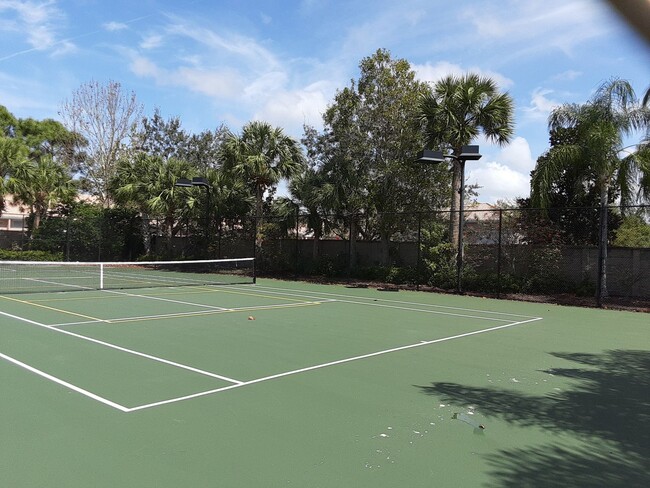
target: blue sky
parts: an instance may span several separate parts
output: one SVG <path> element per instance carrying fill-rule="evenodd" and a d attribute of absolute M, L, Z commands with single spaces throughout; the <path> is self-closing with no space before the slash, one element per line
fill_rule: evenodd
<path fill-rule="evenodd" d="M 157 107 L 165 117 L 180 116 L 185 129 L 196 133 L 225 123 L 236 133 L 248 120 L 261 119 L 283 127 L 288 134 L 300 139 L 303 122 L 320 127 L 322 113 L 337 91 L 359 76 L 358 62 L 381 47 L 390 50 L 393 57 L 407 59 L 421 80 L 434 81 L 450 73 L 477 72 L 491 77 L 513 96 L 516 106 L 516 136 L 507 148 L 494 147 L 479 139 L 483 159 L 468 166 L 467 182 L 480 184 L 480 201 L 490 202 L 528 195 L 529 175 L 536 159 L 548 146 L 547 116 L 553 106 L 567 102 L 585 102 L 600 84 L 613 76 L 630 80 L 638 94 L 650 87 L 650 50 L 602 0 L 347 0 L 188 1 L 180 0 L 0 0 L 0 102 L 18 117 L 56 118 L 61 105 L 83 82 L 117 80 L 128 91 L 134 91 L 149 116 Z"/>

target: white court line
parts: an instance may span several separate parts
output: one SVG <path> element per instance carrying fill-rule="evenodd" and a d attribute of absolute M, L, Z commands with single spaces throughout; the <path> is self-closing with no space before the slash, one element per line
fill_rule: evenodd
<path fill-rule="evenodd" d="M 492 317 L 488 317 L 465 314 L 450 312 L 446 312 L 435 310 L 430 310 L 419 308 L 406 307 L 402 306 L 377 303 L 362 302 L 351 300 L 338 299 L 334 302 L 355 304 L 359 305 L 383 308 L 387 308 L 410 311 L 424 313 L 466 318 L 470 318 L 482 320 L 503 322 L 504 318 Z M 416 305 L 420 304 L 414 303 Z"/>
<path fill-rule="evenodd" d="M 264 377 L 244 382 L 237 384 L 175 398 L 129 408 L 128 413 L 179 402 L 233 389 L 280 378 L 350 362 L 370 358 L 395 352 L 453 340 L 471 336 L 495 331 L 541 320 L 541 317 L 526 320 L 488 328 L 447 337 L 428 341 L 421 341 L 416 343 L 352 357 L 311 366 Z"/>
<path fill-rule="evenodd" d="M 239 384 L 243 382 L 231 378 L 206 371 L 186 365 L 168 360 L 130 349 L 89 337 L 78 334 L 64 329 L 57 328 L 24 318 L 20 317 L 0 311 L 0 314 L 56 332 L 70 336 L 106 347 L 147 359 L 165 364 L 196 373 L 229 382 L 235 384 Z"/>
<path fill-rule="evenodd" d="M 325 293 L 325 295 L 371 300 L 371 302 L 366 302 L 347 299 L 331 299 L 323 298 L 322 303 L 347 303 L 366 306 L 382 308 L 389 308 L 401 310 L 457 317 L 477 319 L 481 320 L 502 322 L 505 319 L 496 317 L 486 317 L 482 315 L 471 315 L 462 313 L 433 310 L 426 307 L 441 308 L 462 311 L 470 311 L 479 313 L 494 314 L 513 317 L 526 318 L 535 318 L 533 317 L 521 315 L 459 308 L 414 302 L 399 301 L 342 295 L 338 295 Z M 376 302 L 381 302 L 415 305 L 422 308 L 409 307 L 398 305 L 392 305 Z M 277 293 L 280 295 L 299 297 L 302 296 L 288 293 Z M 316 298 L 309 295 L 302 295 L 306 298 Z"/>
<path fill-rule="evenodd" d="M 123 412 L 129 412 L 131 409 L 79 387 L 31 366 L 7 355 L 0 353 L 0 358 L 4 359 L 9 362 L 14 364 L 24 369 L 40 376 L 48 380 L 58 384 L 78 393 Z"/>
<path fill-rule="evenodd" d="M 308 306 L 319 305 L 324 302 L 300 302 L 294 303 L 268 305 L 263 305 L 225 309 L 206 310 L 152 315 L 126 317 L 88 321 L 83 321 L 53 324 L 47 327 L 56 328 L 75 325 L 103 323 L 113 324 L 120 323 L 133 322 L 158 319 L 167 319 L 184 317 L 203 316 L 244 311 L 253 311 L 280 308 L 284 309 L 289 308 L 295 308 Z"/>
<path fill-rule="evenodd" d="M 108 293 L 131 297 L 141 298 L 166 302 L 193 306 L 202 308 L 206 308 L 212 310 L 218 310 L 225 311 L 230 309 L 224 307 L 220 307 L 185 301 L 171 299 L 154 296 L 143 295 L 134 293 L 126 292 L 122 292 L 114 290 L 102 290 L 103 292 Z"/>
<path fill-rule="evenodd" d="M 22 278 L 27 281 L 37 282 L 69 288 L 85 290 L 93 290 L 96 288 L 72 284 L 52 281 L 45 280 L 41 279 L 31 278 Z"/>
<path fill-rule="evenodd" d="M 261 288 L 272 292 L 281 295 L 319 299 L 325 296 L 339 297 L 347 299 L 365 300 L 371 302 L 366 305 L 378 305 L 373 302 L 382 302 L 424 307 L 437 308 L 451 310 L 457 310 L 463 312 L 473 312 L 490 315 L 500 315 L 508 317 L 531 318 L 537 317 L 520 314 L 466 308 L 423 303 L 379 298 L 321 292 L 305 291 L 292 289 L 278 288 L 255 284 L 245 288 L 232 287 L 232 289 L 250 290 L 251 289 Z M 318 293 L 318 296 L 310 295 L 305 295 L 309 293 Z M 286 290 L 293 293 L 282 292 Z M 345 301 L 336 299 L 336 301 Z"/>

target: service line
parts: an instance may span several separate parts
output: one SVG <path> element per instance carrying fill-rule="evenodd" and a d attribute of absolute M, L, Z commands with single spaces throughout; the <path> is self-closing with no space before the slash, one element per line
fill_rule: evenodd
<path fill-rule="evenodd" d="M 333 366 L 383 355 L 391 353 L 424 346 L 440 343 L 495 331 L 542 320 L 540 317 L 525 320 L 502 325 L 432 340 L 420 342 L 379 351 L 302 368 L 255 379 L 215 389 L 175 398 L 129 408 L 128 413 L 166 405 L 213 394 L 237 388 L 281 378 Z"/>

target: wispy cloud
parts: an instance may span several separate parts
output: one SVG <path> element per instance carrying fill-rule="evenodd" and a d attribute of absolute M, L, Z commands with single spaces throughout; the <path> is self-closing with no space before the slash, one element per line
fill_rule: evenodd
<path fill-rule="evenodd" d="M 166 28 L 167 34 L 179 36 L 187 40 L 191 40 L 210 49 L 213 55 L 217 55 L 219 60 L 225 58 L 235 58 L 251 67 L 260 66 L 262 70 L 270 66 L 275 66 L 279 64 L 275 56 L 254 39 L 237 33 L 231 33 L 227 35 L 219 34 L 216 31 L 193 24 L 188 23 L 182 19 L 176 17 L 171 19 L 175 21 Z"/>
<path fill-rule="evenodd" d="M 58 42 L 58 33 L 66 20 L 64 13 L 57 7 L 55 1 L 38 1 L 0 0 L 0 13 L 7 16 L 3 22 L 5 27 L 24 34 L 26 42 L 34 49 L 46 50 Z"/>
<path fill-rule="evenodd" d="M 416 76 L 420 81 L 435 82 L 449 75 L 460 76 L 469 72 L 476 73 L 480 75 L 488 77 L 495 81 L 501 89 L 509 89 L 514 83 L 511 79 L 497 72 L 487 70 L 477 67 L 464 68 L 457 64 L 451 63 L 447 61 L 442 61 L 434 64 L 426 63 L 422 65 L 412 65 L 413 70 L 416 72 Z"/>
<path fill-rule="evenodd" d="M 152 34 L 154 35 L 149 35 L 144 37 L 139 46 L 142 49 L 148 50 L 157 48 L 163 45 L 164 39 L 163 35 L 156 34 Z"/>
<path fill-rule="evenodd" d="M 513 47 L 508 57 L 515 57 L 539 51 L 555 48 L 571 56 L 576 45 L 606 34 L 611 27 L 604 20 L 602 7 L 591 0 L 547 0 L 543 2 L 523 2 L 515 0 L 490 0 L 491 9 L 483 2 L 477 5 L 468 6 L 461 11 L 460 19 L 473 24 L 475 36 L 470 36 L 466 41 L 486 43 L 490 45 L 508 45 Z"/>
<path fill-rule="evenodd" d="M 573 70 L 568 70 L 554 76 L 552 81 L 573 81 L 583 75 L 583 73 L 579 71 Z"/>
<path fill-rule="evenodd" d="M 111 32 L 123 30 L 128 29 L 128 25 L 126 23 L 120 22 L 111 21 L 103 24 L 103 28 L 107 31 Z"/>
<path fill-rule="evenodd" d="M 561 105 L 561 103 L 549 97 L 555 91 L 548 89 L 538 88 L 534 89 L 531 95 L 530 102 L 528 106 L 522 109 L 527 119 L 537 121 L 543 121 L 547 120 L 550 113 L 555 107 Z"/>

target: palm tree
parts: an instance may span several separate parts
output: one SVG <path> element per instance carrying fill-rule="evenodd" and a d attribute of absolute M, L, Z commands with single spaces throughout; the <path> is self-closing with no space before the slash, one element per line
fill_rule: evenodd
<path fill-rule="evenodd" d="M 334 190 L 331 184 L 327 182 L 323 171 L 313 168 L 308 168 L 306 171 L 291 179 L 289 187 L 291 194 L 307 211 L 307 227 L 314 232 L 312 253 L 314 261 L 318 259 L 320 254 L 320 242 L 326 221 L 323 215 L 327 209 L 333 205 L 331 201 Z"/>
<path fill-rule="evenodd" d="M 531 181 L 532 205 L 544 208 L 548 206 L 554 182 L 570 171 L 578 177 L 581 183 L 598 191 L 600 208 L 599 229 L 599 283 L 598 300 L 607 296 L 606 279 L 607 239 L 608 230 L 607 207 L 610 197 L 610 190 L 614 188 L 620 192 L 620 203 L 622 207 L 631 203 L 636 195 L 647 200 L 650 195 L 650 160 L 647 147 L 640 147 L 633 153 L 624 153 L 624 138 L 650 126 L 650 110 L 639 103 L 629 82 L 618 79 L 613 79 L 601 85 L 592 98 L 586 104 L 565 104 L 553 110 L 549 118 L 549 130 L 572 129 L 575 134 L 574 141 L 553 147 L 538 162 Z"/>
<path fill-rule="evenodd" d="M 120 161 L 116 169 L 116 173 L 109 187 L 112 195 L 118 203 L 134 205 L 142 215 L 142 229 L 146 253 L 150 251 L 148 220 L 151 215 L 164 216 L 164 228 L 169 238 L 173 233 L 173 228 L 178 211 L 184 206 L 194 207 L 197 201 L 193 198 L 187 199 L 183 189 L 174 185 L 179 178 L 193 177 L 192 169 L 188 163 L 174 159 L 164 160 L 157 156 L 153 156 L 143 153 L 139 153 L 131 160 L 124 159 Z"/>
<path fill-rule="evenodd" d="M 33 217 L 32 228 L 33 232 L 38 229 L 43 218 L 47 217 L 47 212 L 59 203 L 71 202 L 76 194 L 76 189 L 71 176 L 65 167 L 56 163 L 50 156 L 44 156 L 34 160 L 23 159 L 14 164 L 6 184 L 7 188 L 14 196 L 15 203 L 29 207 Z"/>
<path fill-rule="evenodd" d="M 229 132 L 221 149 L 221 157 L 223 165 L 223 169 L 240 177 L 253 187 L 256 204 L 255 210 L 257 218 L 261 217 L 264 192 L 277 184 L 283 178 L 290 178 L 304 170 L 304 159 L 298 142 L 285 134 L 281 128 L 274 128 L 269 123 L 257 121 L 247 123 L 243 128 L 240 136 Z"/>
<path fill-rule="evenodd" d="M 420 116 L 424 126 L 427 147 L 450 150 L 456 155 L 460 155 L 462 146 L 470 144 L 481 132 L 489 141 L 502 145 L 509 143 L 514 131 L 513 113 L 514 103 L 509 94 L 500 92 L 495 82 L 489 78 L 470 73 L 463 76 L 450 75 L 436 83 L 430 93 L 426 93 L 421 99 Z M 460 203 L 461 174 L 459 161 L 453 161 L 451 215 L 458 211 Z M 451 218 L 450 234 L 454 246 L 458 246 L 458 219 Z"/>

